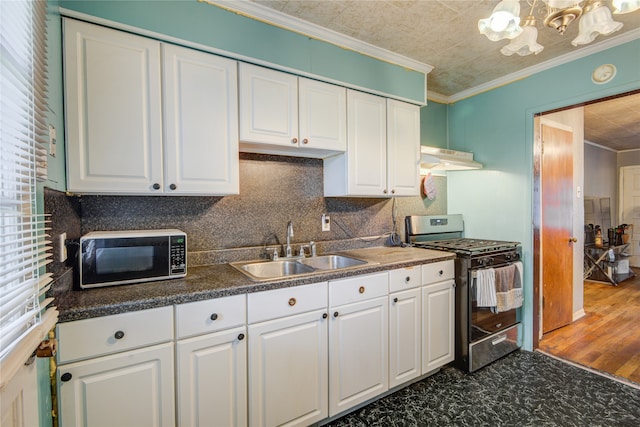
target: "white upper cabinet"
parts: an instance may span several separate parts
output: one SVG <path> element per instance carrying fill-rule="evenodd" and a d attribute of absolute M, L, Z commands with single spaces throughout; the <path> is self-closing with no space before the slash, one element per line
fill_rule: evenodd
<path fill-rule="evenodd" d="M 201 194 L 214 195 L 237 194 L 239 186 L 237 146 L 237 62 L 186 48 L 164 45 L 155 40 L 69 19 L 64 19 L 64 56 L 67 146 L 67 189 L 73 192 L 99 194 Z"/>
<path fill-rule="evenodd" d="M 392 196 L 417 196 L 419 192 L 420 137 L 420 110 L 418 106 L 395 100 L 387 99 L 387 167 L 388 187 Z"/>
<path fill-rule="evenodd" d="M 75 192 L 104 193 L 149 193 L 155 182 L 163 186 L 162 157 L 162 130 L 160 44 L 156 41 L 82 22 L 64 19 L 64 62 L 68 175 L 68 190 Z"/>
<path fill-rule="evenodd" d="M 321 158 L 340 152 L 344 152 L 346 148 L 346 88 L 303 78 L 266 68 L 240 62 L 239 93 L 241 151 Z"/>
<path fill-rule="evenodd" d="M 164 78 L 165 156 L 165 191 L 176 191 L 183 194 L 239 194 L 239 178 L 237 100 L 237 62 L 206 53 L 171 45 L 163 45 Z"/>
<path fill-rule="evenodd" d="M 347 101 L 348 126 L 347 133 L 347 153 L 329 158 L 324 160 L 324 195 L 328 197 L 335 196 L 372 197 L 417 196 L 419 192 L 419 156 L 420 136 L 419 107 L 410 104 L 352 90 L 347 90 Z"/>

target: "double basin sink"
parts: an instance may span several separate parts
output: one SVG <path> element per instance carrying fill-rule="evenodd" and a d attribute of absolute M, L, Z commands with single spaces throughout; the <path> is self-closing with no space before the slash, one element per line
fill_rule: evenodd
<path fill-rule="evenodd" d="M 306 258 L 292 259 L 282 259 L 274 261 L 252 261 L 231 263 L 232 266 L 240 271 L 254 280 L 265 280 L 290 277 L 319 272 L 332 271 L 374 263 L 346 256 L 338 255 L 323 255 Z"/>

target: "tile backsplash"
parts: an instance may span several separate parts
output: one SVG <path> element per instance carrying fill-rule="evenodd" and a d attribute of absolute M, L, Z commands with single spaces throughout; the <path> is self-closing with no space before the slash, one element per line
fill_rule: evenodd
<path fill-rule="evenodd" d="M 348 242 L 350 247 L 382 246 L 393 229 L 394 203 L 392 199 L 370 198 L 323 198 L 323 160 L 315 159 L 240 153 L 240 195 L 220 197 L 190 196 L 74 196 L 52 190 L 45 190 L 45 212 L 52 214 L 53 236 L 66 231 L 70 239 L 76 239 L 87 232 L 99 230 L 177 228 L 187 232 L 190 265 L 194 265 L 227 261 L 223 253 L 245 250 L 240 256 L 255 256 L 261 248 L 284 243 L 287 222 L 291 220 L 295 229 L 292 243 L 299 244 L 316 240 L 320 254 L 323 250 L 340 250 Z M 447 212 L 446 189 L 446 177 L 435 177 L 438 196 L 433 201 L 419 197 L 397 198 L 395 206 L 397 231 L 403 237 L 405 216 L 415 214 L 439 214 Z M 331 231 L 321 231 L 321 217 L 323 213 L 331 217 Z"/>

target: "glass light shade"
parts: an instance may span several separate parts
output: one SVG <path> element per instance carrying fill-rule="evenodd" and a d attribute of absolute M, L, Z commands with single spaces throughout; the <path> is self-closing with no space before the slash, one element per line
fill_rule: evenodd
<path fill-rule="evenodd" d="M 601 2 L 595 2 L 593 7 L 585 11 L 579 22 L 579 35 L 570 43 L 574 46 L 587 44 L 593 41 L 599 34 L 608 35 L 621 29 L 624 24 L 613 21 L 611 11 Z"/>
<path fill-rule="evenodd" d="M 576 5 L 581 2 L 578 0 L 544 0 L 545 3 L 550 7 L 558 9 L 562 9 L 571 7 Z"/>
<path fill-rule="evenodd" d="M 501 53 L 506 56 L 510 56 L 514 54 L 517 54 L 521 56 L 526 56 L 532 54 L 539 54 L 544 48 L 543 46 L 537 43 L 537 39 L 538 31 L 534 24 L 532 25 L 527 25 L 523 26 L 523 32 L 516 38 L 512 39 L 510 43 L 501 49 Z"/>
<path fill-rule="evenodd" d="M 519 25 L 520 20 L 519 16 L 520 12 L 520 7 L 519 0 L 502 0 L 494 9 L 492 15 L 488 18 L 479 20 L 478 27 L 480 33 L 485 35 L 490 41 L 496 41 L 507 38 L 512 39 L 520 35 L 522 29 Z"/>
<path fill-rule="evenodd" d="M 640 0 L 613 0 L 611 4 L 615 7 L 614 14 L 623 14 L 633 12 L 640 9 Z"/>

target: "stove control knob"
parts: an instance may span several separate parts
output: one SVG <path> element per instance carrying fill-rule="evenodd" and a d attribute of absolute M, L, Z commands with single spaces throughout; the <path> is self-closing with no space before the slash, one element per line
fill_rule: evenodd
<path fill-rule="evenodd" d="M 512 255 L 510 254 L 506 254 L 505 256 L 505 260 L 509 261 L 510 260 L 512 259 Z"/>
<path fill-rule="evenodd" d="M 490 265 L 494 263 L 494 259 L 493 257 L 489 257 L 487 260 L 487 265 Z"/>
<path fill-rule="evenodd" d="M 485 265 L 485 259 L 478 259 L 478 265 L 482 266 Z"/>

